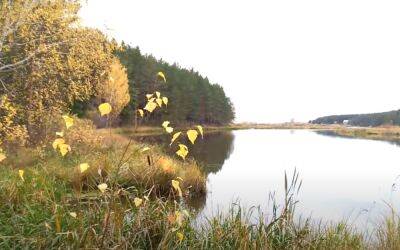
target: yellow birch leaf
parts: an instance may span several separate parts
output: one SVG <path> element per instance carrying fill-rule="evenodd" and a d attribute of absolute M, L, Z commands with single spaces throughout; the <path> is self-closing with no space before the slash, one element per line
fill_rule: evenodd
<path fill-rule="evenodd" d="M 177 155 L 181 157 L 185 160 L 186 157 L 188 153 L 188 149 L 186 145 L 182 144 L 177 145 L 179 146 L 179 150 L 176 153 Z"/>
<path fill-rule="evenodd" d="M 167 106 L 168 104 L 168 98 L 166 97 L 162 97 L 162 99 L 165 105 Z"/>
<path fill-rule="evenodd" d="M 72 118 L 67 115 L 63 115 L 62 118 L 63 118 L 67 129 L 68 129 L 72 126 L 73 126 L 74 121 L 73 118 Z"/>
<path fill-rule="evenodd" d="M 182 197 L 182 192 L 181 190 L 179 181 L 175 180 L 172 180 L 171 183 L 172 183 L 172 187 L 177 191 L 179 196 Z"/>
<path fill-rule="evenodd" d="M 181 232 L 177 232 L 176 235 L 180 243 L 181 242 L 182 242 L 184 238 L 184 236 Z"/>
<path fill-rule="evenodd" d="M 162 123 L 162 127 L 167 128 L 169 126 L 170 122 L 169 121 L 165 121 Z"/>
<path fill-rule="evenodd" d="M 79 165 L 80 173 L 83 173 L 90 167 L 88 163 L 83 163 Z"/>
<path fill-rule="evenodd" d="M 170 147 L 176 139 L 180 136 L 182 132 L 178 132 L 174 134 L 171 140 Z"/>
<path fill-rule="evenodd" d="M 69 152 L 71 151 L 71 147 L 67 144 L 63 144 L 65 143 L 61 144 L 58 145 L 61 155 L 64 156 Z"/>
<path fill-rule="evenodd" d="M 98 108 L 100 112 L 101 116 L 108 115 L 112 110 L 112 108 L 110 104 L 108 103 L 103 103 L 99 105 Z"/>
<path fill-rule="evenodd" d="M 163 72 L 158 72 L 157 75 L 158 77 L 162 78 L 164 82 L 166 82 L 166 78 Z"/>
<path fill-rule="evenodd" d="M 203 130 L 202 126 L 198 125 L 197 128 L 199 131 L 203 139 Z"/>
<path fill-rule="evenodd" d="M 22 181 L 26 181 L 24 179 L 24 170 L 19 170 L 18 173 L 19 173 L 19 177 L 20 177 Z"/>
<path fill-rule="evenodd" d="M 162 107 L 163 102 L 161 98 L 157 98 L 156 101 L 160 108 L 161 107 Z"/>
<path fill-rule="evenodd" d="M 159 97 L 160 99 L 161 93 L 157 91 L 155 92 L 158 99 Z"/>
<path fill-rule="evenodd" d="M 140 198 L 136 198 L 138 197 L 134 198 L 134 203 L 136 207 L 139 207 L 143 202 L 144 201 Z"/>
<path fill-rule="evenodd" d="M 52 148 L 53 146 L 54 150 L 58 150 L 57 149 L 59 146 L 60 145 L 65 143 L 65 140 L 61 138 L 57 138 L 57 140 L 56 138 L 52 144 Z"/>
<path fill-rule="evenodd" d="M 64 136 L 64 132 L 62 131 L 60 132 L 56 132 L 56 135 L 62 137 Z"/>
<path fill-rule="evenodd" d="M 195 130 L 188 130 L 187 133 L 187 135 L 192 144 L 194 144 L 198 136 L 198 132 Z"/>
<path fill-rule="evenodd" d="M 166 127 L 165 129 L 167 133 L 172 133 L 174 129 L 171 127 Z"/>
<path fill-rule="evenodd" d="M 146 98 L 148 99 L 152 98 L 154 94 L 146 94 Z"/>
<path fill-rule="evenodd" d="M 156 103 L 149 101 L 146 105 L 144 109 L 150 112 L 151 113 L 156 109 L 157 105 Z"/>
<path fill-rule="evenodd" d="M 141 117 L 144 117 L 144 111 L 142 109 L 138 109 L 138 111 Z"/>
<path fill-rule="evenodd" d="M 77 218 L 77 213 L 75 212 L 70 212 L 69 215 L 74 218 Z"/>
<path fill-rule="evenodd" d="M 109 186 L 105 183 L 100 184 L 98 185 L 98 189 L 103 193 L 105 192 L 108 187 Z"/>

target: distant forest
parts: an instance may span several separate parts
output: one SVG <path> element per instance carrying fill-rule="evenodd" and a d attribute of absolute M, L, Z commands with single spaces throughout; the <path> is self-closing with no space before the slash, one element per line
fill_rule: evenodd
<path fill-rule="evenodd" d="M 377 113 L 363 114 L 339 115 L 336 115 L 321 117 L 314 120 L 310 121 L 310 123 L 319 124 L 342 124 L 346 119 L 349 125 L 358 126 L 362 126 L 366 127 L 371 126 L 376 127 L 374 126 L 389 125 L 400 125 L 400 110 L 395 110 L 393 111 Z"/>
<path fill-rule="evenodd" d="M 156 90 L 162 91 L 162 95 L 169 97 L 170 101 L 167 109 L 157 112 L 146 122 L 152 124 L 158 124 L 164 120 L 168 120 L 180 123 L 214 124 L 219 125 L 230 123 L 235 117 L 233 104 L 220 85 L 211 83 L 208 79 L 192 69 L 188 70 L 181 67 L 176 64 L 171 64 L 157 59 L 151 55 L 146 55 L 142 54 L 139 48 L 130 46 L 122 43 L 122 50 L 117 51 L 117 55 L 121 62 L 126 67 L 129 83 L 130 101 L 120 115 L 122 124 L 129 124 L 134 122 L 136 109 L 144 107 L 147 101 L 146 94 L 152 93 Z M 154 78 L 157 71 L 163 71 L 167 79 L 167 83 L 161 83 Z"/>

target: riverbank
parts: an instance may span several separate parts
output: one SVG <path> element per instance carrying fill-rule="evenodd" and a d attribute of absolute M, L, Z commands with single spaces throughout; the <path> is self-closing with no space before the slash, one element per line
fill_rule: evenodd
<path fill-rule="evenodd" d="M 339 125 L 322 125 L 318 124 L 298 123 L 291 123 L 269 124 L 263 124 L 241 123 L 237 124 L 232 124 L 219 126 L 211 125 L 204 125 L 203 128 L 205 132 L 225 131 L 234 130 L 259 129 L 298 129 L 321 130 L 338 130 L 346 127 Z M 140 136 L 155 135 L 164 133 L 164 129 L 160 126 L 161 127 L 151 126 L 140 126 L 135 129 L 134 127 L 117 127 L 111 129 L 112 134 L 117 134 L 125 136 L 132 136 L 130 135 Z M 182 128 L 187 128 L 192 126 L 188 125 L 186 126 L 178 126 L 175 128 L 178 132 Z M 105 134 L 109 133 L 109 129 L 99 129 L 99 132 Z"/>

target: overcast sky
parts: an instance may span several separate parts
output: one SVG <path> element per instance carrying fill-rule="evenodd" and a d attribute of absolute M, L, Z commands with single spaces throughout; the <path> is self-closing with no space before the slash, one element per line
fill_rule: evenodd
<path fill-rule="evenodd" d="M 376 112 L 400 109 L 400 1 L 368 0 L 278 0 L 272 1 L 258 0 L 227 1 L 205 0 L 200 1 L 180 0 L 89 0 L 84 3 L 81 12 L 83 24 L 101 29 L 119 41 L 123 40 L 134 46 L 139 46 L 144 53 L 149 53 L 170 63 L 176 62 L 183 67 L 194 68 L 213 82 L 221 84 L 234 103 L 237 114 L 237 121 L 266 122 L 284 122 L 293 118 L 297 121 L 305 121 L 324 115 L 335 114 Z"/>

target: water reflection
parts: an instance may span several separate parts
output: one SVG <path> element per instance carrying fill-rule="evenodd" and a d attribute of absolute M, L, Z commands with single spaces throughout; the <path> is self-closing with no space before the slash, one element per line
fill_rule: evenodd
<path fill-rule="evenodd" d="M 285 171 L 290 173 L 296 168 L 300 173 L 300 177 L 303 182 L 299 197 L 298 213 L 304 216 L 312 215 L 314 219 L 322 219 L 326 221 L 338 221 L 345 219 L 362 226 L 369 221 L 376 221 L 388 208 L 383 201 L 393 204 L 400 205 L 400 197 L 396 182 L 400 182 L 400 178 L 396 180 L 400 173 L 400 165 L 399 148 L 382 141 L 349 139 L 335 135 L 328 131 L 315 132 L 304 130 L 241 130 L 230 132 L 220 132 L 205 135 L 205 139 L 194 146 L 191 153 L 202 165 L 207 177 L 208 196 L 189 201 L 189 205 L 197 209 L 200 218 L 215 216 L 217 211 L 223 212 L 228 210 L 232 202 L 239 201 L 244 207 L 259 206 L 268 212 L 268 195 L 275 191 L 278 203 L 283 193 L 283 176 Z M 156 142 L 164 141 L 167 145 L 169 137 L 164 135 L 150 138 Z M 395 145 L 400 145 L 399 141 L 392 141 Z"/>
<path fill-rule="evenodd" d="M 202 166 L 202 170 L 208 175 L 210 173 L 216 173 L 220 171 L 225 162 L 230 156 L 234 149 L 234 134 L 230 131 L 222 131 L 220 132 L 214 132 L 206 133 L 203 139 L 198 139 L 195 144 L 190 149 L 190 155 Z M 170 137 L 165 135 L 150 135 L 148 136 L 144 136 L 138 137 L 142 142 L 151 143 L 157 143 L 163 145 L 169 145 L 170 141 Z M 171 148 L 166 146 L 164 150 L 170 151 L 169 153 L 174 153 L 175 148 Z"/>

